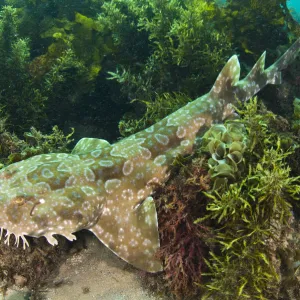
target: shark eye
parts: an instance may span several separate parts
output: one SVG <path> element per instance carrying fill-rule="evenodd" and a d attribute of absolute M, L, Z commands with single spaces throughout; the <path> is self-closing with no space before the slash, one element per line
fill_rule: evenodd
<path fill-rule="evenodd" d="M 15 205 L 21 206 L 30 201 L 34 200 L 34 197 L 29 195 L 23 194 L 22 195 L 18 195 L 11 200 L 12 205 L 13 204 L 17 204 Z"/>
<path fill-rule="evenodd" d="M 25 204 L 25 198 L 21 196 L 19 196 L 15 197 L 13 200 L 12 198 L 12 203 L 14 204 L 18 204 L 16 205 L 21 206 Z"/>

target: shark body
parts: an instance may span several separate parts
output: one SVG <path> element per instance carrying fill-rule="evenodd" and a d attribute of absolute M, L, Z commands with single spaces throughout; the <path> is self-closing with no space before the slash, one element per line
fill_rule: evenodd
<path fill-rule="evenodd" d="M 245 101 L 253 96 L 267 84 L 279 84 L 281 80 L 281 72 L 298 54 L 300 47 L 300 38 L 272 65 L 265 70 L 265 52 L 259 59 L 245 79 L 240 80 L 240 65 L 236 55 L 232 56 L 222 70 L 210 92 L 183 107 L 152 126 L 140 132 L 111 145 L 105 140 L 86 138 L 81 139 L 70 154 L 60 153 L 38 155 L 23 161 L 12 164 L 0 171 L 0 216 L 1 238 L 3 229 L 6 230 L 5 242 L 9 244 L 11 235 L 15 236 L 14 242 L 18 245 L 21 240 L 24 247 L 28 244 L 25 235 L 37 237 L 45 236 L 50 244 L 54 245 L 58 242 L 53 235 L 60 234 L 73 241 L 76 237 L 72 233 L 82 229 L 87 229 L 93 232 L 103 243 L 120 257 L 136 267 L 151 272 L 162 271 L 162 264 L 154 255 L 160 244 L 159 240 L 156 209 L 151 194 L 156 184 L 164 182 L 169 176 L 168 167 L 178 154 L 185 155 L 193 152 L 193 145 L 197 134 L 212 124 L 221 122 L 234 112 L 232 106 L 238 100 Z"/>

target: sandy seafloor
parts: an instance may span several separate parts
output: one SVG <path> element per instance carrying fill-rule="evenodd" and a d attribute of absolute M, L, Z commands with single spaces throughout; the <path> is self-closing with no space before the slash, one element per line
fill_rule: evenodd
<path fill-rule="evenodd" d="M 141 299 L 146 300 L 166 300 L 171 298 L 157 295 L 157 292 L 153 292 L 143 284 L 143 272 L 139 271 L 135 269 L 119 258 L 107 248 L 92 234 L 88 234 L 86 238 L 86 248 L 74 254 L 63 263 L 60 267 L 58 276 L 54 279 L 55 287 L 49 287 L 42 290 L 43 299 L 48 300 L 135 300 Z M 31 300 L 28 297 L 28 291 L 16 287 L 15 289 L 10 289 L 5 297 L 0 296 L 0 300 Z"/>

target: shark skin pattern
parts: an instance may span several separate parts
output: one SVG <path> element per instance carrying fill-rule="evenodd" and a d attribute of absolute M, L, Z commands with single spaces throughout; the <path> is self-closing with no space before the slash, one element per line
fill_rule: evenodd
<path fill-rule="evenodd" d="M 4 229 L 6 230 L 5 241 L 8 245 L 12 240 L 17 246 L 22 239 L 23 247 L 29 246 L 25 235 L 36 237 L 45 236 L 50 244 L 54 245 L 58 243 L 53 235 L 60 234 L 73 241 L 76 237 L 72 234 L 82 229 L 87 229 L 93 232 L 97 238 L 121 258 L 136 267 L 149 272 L 157 272 L 163 269 L 161 262 L 154 255 L 160 244 L 158 230 L 156 207 L 151 195 L 156 185 L 165 182 L 169 177 L 168 167 L 178 154 L 184 155 L 192 153 L 196 135 L 204 131 L 214 123 L 220 123 L 233 113 L 232 105 L 238 100 L 245 101 L 253 96 L 267 84 L 279 84 L 281 80 L 281 71 L 296 58 L 300 48 L 300 38 L 272 65 L 265 70 L 265 52 L 259 59 L 250 72 L 243 80 L 239 80 L 240 74 L 240 65 L 236 55 L 232 56 L 222 70 L 210 92 L 188 104 L 147 129 L 112 144 L 100 139 L 88 138 L 81 139 L 70 154 L 58 153 L 38 155 L 10 165 L 0 171 L 0 215 L 1 239 Z"/>

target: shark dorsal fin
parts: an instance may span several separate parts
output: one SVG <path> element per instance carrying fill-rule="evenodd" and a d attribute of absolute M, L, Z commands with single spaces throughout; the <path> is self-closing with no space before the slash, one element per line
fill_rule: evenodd
<path fill-rule="evenodd" d="M 256 80 L 260 77 L 263 76 L 265 69 L 265 64 L 266 50 L 260 57 L 255 64 L 251 70 L 245 78 L 244 80 L 251 81 Z"/>
<path fill-rule="evenodd" d="M 94 151 L 95 150 L 99 150 L 104 148 L 110 146 L 110 143 L 107 141 L 103 139 L 91 138 L 81 138 L 75 146 L 71 153 L 72 154 L 81 154 Z"/>
<path fill-rule="evenodd" d="M 235 97 L 241 101 L 245 101 L 250 98 L 254 95 L 267 84 L 281 84 L 281 72 L 270 72 L 265 69 L 265 62 L 266 52 L 264 52 L 257 61 L 251 70 L 245 78 L 236 83 L 234 90 Z"/>
<path fill-rule="evenodd" d="M 219 99 L 226 99 L 227 94 L 232 91 L 233 86 L 239 81 L 240 73 L 240 66 L 237 55 L 233 55 L 228 61 L 218 76 L 210 92 L 209 93 L 209 97 L 213 98 L 214 99 L 218 98 Z"/>

